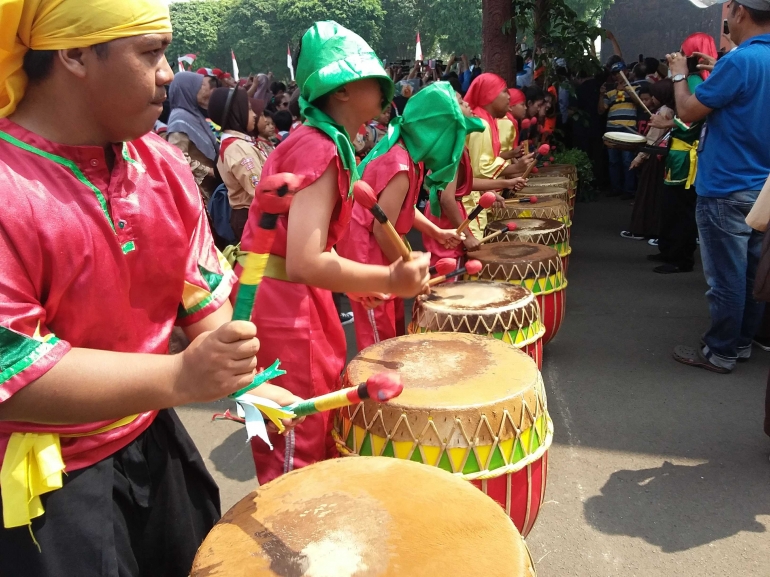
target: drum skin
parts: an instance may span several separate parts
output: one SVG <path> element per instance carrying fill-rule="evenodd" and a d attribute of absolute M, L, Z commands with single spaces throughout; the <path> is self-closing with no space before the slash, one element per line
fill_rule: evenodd
<path fill-rule="evenodd" d="M 504 208 L 491 207 L 488 211 L 488 222 L 518 218 L 535 218 L 543 220 L 557 220 L 566 225 L 568 234 L 572 223 L 570 217 L 570 212 L 569 205 L 562 200 L 550 199 L 535 204 L 510 202 L 510 200 L 506 202 Z"/>
<path fill-rule="evenodd" d="M 327 460 L 284 475 L 251 493 L 227 512 L 202 543 L 193 564 L 190 577 L 370 577 L 443 576 L 536 577 L 534 565 L 525 543 L 510 519 L 495 502 L 461 479 L 438 469 L 400 460 L 371 457 L 367 458 Z"/>
<path fill-rule="evenodd" d="M 515 193 L 515 198 L 529 198 L 536 195 L 541 203 L 546 200 L 561 200 L 569 205 L 570 197 L 568 186 L 568 179 L 558 178 L 564 181 L 564 185 L 560 186 L 527 186 Z M 542 179 L 545 180 L 555 180 L 553 179 Z"/>
<path fill-rule="evenodd" d="M 566 290 L 568 283 L 564 273 L 561 259 L 554 248 L 538 244 L 512 242 L 514 243 L 487 243 L 473 253 L 473 258 L 482 263 L 482 268 L 478 275 L 469 278 L 473 280 L 489 280 L 522 285 L 531 290 L 538 299 L 541 311 L 541 316 L 546 329 L 543 341 L 544 347 L 557 334 L 564 318 L 566 307 Z"/>
<path fill-rule="evenodd" d="M 510 344 L 529 355 L 537 363 L 538 369 L 542 369 L 542 338 L 545 332 L 537 300 L 531 291 L 521 286 L 481 281 L 461 281 L 454 283 L 446 283 L 433 287 L 429 295 L 422 295 L 415 299 L 411 321 L 408 327 L 409 334 L 419 334 L 429 332 L 448 332 L 476 334 L 496 338 Z"/>
<path fill-rule="evenodd" d="M 526 242 L 548 246 L 555 249 L 562 260 L 565 277 L 568 272 L 569 257 L 572 252 L 570 241 L 566 226 L 557 221 L 531 218 L 517 218 L 488 222 L 484 235 L 490 235 L 508 226 L 508 222 L 516 224 L 516 230 L 507 232 L 489 242 Z"/>
<path fill-rule="evenodd" d="M 531 358 L 499 340 L 470 334 L 452 333 L 426 333 L 394 338 L 368 347 L 352 360 L 343 378 L 343 386 L 355 386 L 381 370 L 396 370 L 404 383 L 404 393 L 388 403 L 377 403 L 370 400 L 340 410 L 334 436 L 341 455 L 381 456 L 414 461 L 442 469 L 477 485 L 501 505 L 521 530 L 530 531 L 544 498 L 547 453 L 552 439 L 553 427 L 547 411 L 547 400 L 541 375 Z"/>
<path fill-rule="evenodd" d="M 576 166 L 565 164 L 551 164 L 539 168 L 539 172 L 534 175 L 530 175 L 529 181 L 529 185 L 536 185 L 537 181 L 542 178 L 561 177 L 569 178 L 569 187 L 570 199 L 569 203 L 570 211 L 570 218 L 574 218 L 574 213 L 577 191 L 579 180 Z"/>

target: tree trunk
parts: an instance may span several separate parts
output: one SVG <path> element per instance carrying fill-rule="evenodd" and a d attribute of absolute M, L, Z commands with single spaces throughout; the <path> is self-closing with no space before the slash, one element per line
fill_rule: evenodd
<path fill-rule="evenodd" d="M 510 27 L 511 33 L 503 33 L 503 27 L 506 22 L 510 22 L 513 15 L 513 0 L 482 0 L 482 27 L 483 47 L 482 66 L 484 71 L 498 74 L 511 86 L 516 86 L 515 52 L 516 38 L 514 25 Z"/>

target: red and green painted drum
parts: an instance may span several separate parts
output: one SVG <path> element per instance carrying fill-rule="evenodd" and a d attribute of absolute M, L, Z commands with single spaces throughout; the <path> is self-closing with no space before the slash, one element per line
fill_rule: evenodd
<path fill-rule="evenodd" d="M 437 469 L 402 460 L 369 457 L 352 459 L 330 459 L 286 474 L 252 492 L 230 509 L 206 536 L 197 553 L 190 573 L 190 577 L 380 577 L 477 575 L 507 577 L 536 577 L 534 564 L 524 541 L 514 525 L 497 504 L 464 481 Z"/>
<path fill-rule="evenodd" d="M 486 280 L 509 283 L 524 286 L 534 293 L 540 306 L 541 314 L 546 331 L 542 341 L 544 346 L 557 334 L 564 318 L 566 303 L 566 289 L 568 284 L 563 268 L 562 261 L 556 250 L 548 246 L 530 243 L 512 242 L 508 243 L 490 243 L 482 245 L 478 250 L 473 252 L 473 258 L 481 262 L 482 270 L 470 280 Z"/>
<path fill-rule="evenodd" d="M 484 281 L 461 281 L 454 283 L 447 283 L 433 287 L 430 294 L 419 296 L 414 303 L 412 318 L 407 330 L 411 334 L 434 332 L 446 332 L 476 334 L 492 337 L 510 344 L 526 353 L 536 362 L 538 369 L 542 369 L 542 339 L 546 329 L 541 321 L 539 306 L 533 293 L 524 287 Z"/>
<path fill-rule="evenodd" d="M 403 394 L 387 403 L 379 403 L 369 400 L 340 410 L 334 434 L 341 455 L 381 456 L 413 461 L 441 469 L 474 484 L 503 507 L 523 536 L 527 535 L 534 524 L 544 499 L 547 474 L 547 453 L 552 442 L 553 426 L 547 411 L 547 400 L 542 378 L 534 361 L 524 353 L 499 340 L 477 335 L 437 332 L 392 338 L 364 349 L 349 365 L 343 379 L 343 387 L 358 385 L 377 372 L 390 369 L 400 374 L 404 387 Z M 411 486 L 397 482 L 394 486 Z"/>
<path fill-rule="evenodd" d="M 565 276 L 568 271 L 569 259 L 572 251 L 566 226 L 559 221 L 533 218 L 524 218 L 489 222 L 485 230 L 486 236 L 507 228 L 508 223 L 516 223 L 516 230 L 506 232 L 489 242 L 526 242 L 548 246 L 556 250 L 562 260 Z"/>
<path fill-rule="evenodd" d="M 562 177 L 567 178 L 569 182 L 570 200 L 569 204 L 571 216 L 574 216 L 575 203 L 579 180 L 576 166 L 567 164 L 551 164 L 539 168 L 537 174 L 531 175 L 529 181 L 530 185 L 543 178 Z"/>

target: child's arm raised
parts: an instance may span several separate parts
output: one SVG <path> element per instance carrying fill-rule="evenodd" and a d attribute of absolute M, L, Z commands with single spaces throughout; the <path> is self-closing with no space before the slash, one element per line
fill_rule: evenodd
<path fill-rule="evenodd" d="M 332 162 L 322 176 L 309 186 L 295 194 L 289 213 L 287 236 L 286 269 L 290 281 L 318 287 L 337 292 L 369 292 L 388 293 L 408 298 L 426 291 L 429 278 L 428 268 L 430 258 L 428 254 L 414 253 L 411 261 L 404 263 L 400 258 L 388 267 L 362 264 L 342 258 L 331 252 L 326 252 L 327 233 L 333 210 L 339 196 L 336 165 Z"/>

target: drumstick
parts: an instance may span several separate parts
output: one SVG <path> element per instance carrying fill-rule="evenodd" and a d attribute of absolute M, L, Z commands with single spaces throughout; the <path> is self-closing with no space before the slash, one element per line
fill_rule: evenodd
<path fill-rule="evenodd" d="M 511 199 L 506 201 L 506 204 L 529 204 L 527 203 L 536 204 L 540 199 L 534 195 L 527 198 L 517 198 Z"/>
<path fill-rule="evenodd" d="M 521 128 L 522 134 L 530 129 L 531 123 L 530 119 L 524 118 L 521 122 Z M 528 138 L 524 140 L 523 139 L 522 144 L 523 150 L 525 155 L 529 153 L 529 140 Z"/>
<path fill-rule="evenodd" d="M 477 260 L 469 260 L 463 267 L 446 275 L 431 279 L 428 283 L 431 287 L 442 283 L 449 279 L 465 274 L 474 275 L 479 273 L 483 265 Z"/>
<path fill-rule="evenodd" d="M 429 267 L 429 273 L 431 276 L 436 275 L 443 275 L 447 274 L 451 272 L 456 269 L 457 264 L 457 260 L 453 258 L 442 258 L 433 266 Z"/>
<path fill-rule="evenodd" d="M 546 155 L 550 154 L 550 146 L 546 144 L 542 144 L 538 149 L 536 157 L 530 165 L 522 176 L 525 180 L 529 175 L 536 168 L 536 164 L 546 157 Z"/>
<path fill-rule="evenodd" d="M 470 224 L 480 214 L 482 210 L 490 208 L 496 200 L 496 194 L 490 191 L 481 196 L 477 206 L 473 210 L 456 230 L 458 235 L 464 231 Z"/>
<path fill-rule="evenodd" d="M 405 263 L 411 260 L 410 251 L 403 241 L 401 237 L 390 222 L 387 216 L 377 202 L 377 197 L 370 185 L 364 181 L 360 180 L 354 184 L 353 190 L 355 201 L 363 206 L 370 211 L 381 225 L 386 235 L 397 250 Z"/>
<path fill-rule="evenodd" d="M 639 96 L 634 89 L 622 70 L 618 70 L 619 73 L 626 84 L 630 89 L 630 93 L 635 100 L 640 104 L 651 117 L 653 114 L 649 109 L 643 102 Z"/>
<path fill-rule="evenodd" d="M 478 243 L 483 244 L 500 236 L 505 233 L 515 231 L 518 227 L 517 223 L 512 222 L 508 222 L 510 223 L 506 223 L 506 227 L 483 238 Z"/>
<path fill-rule="evenodd" d="M 380 402 L 386 402 L 400 395 L 404 388 L 399 374 L 391 372 L 381 372 L 368 378 L 365 383 L 295 403 L 282 408 L 294 413 L 297 418 L 331 410 L 359 403 L 365 400 L 370 399 Z"/>

